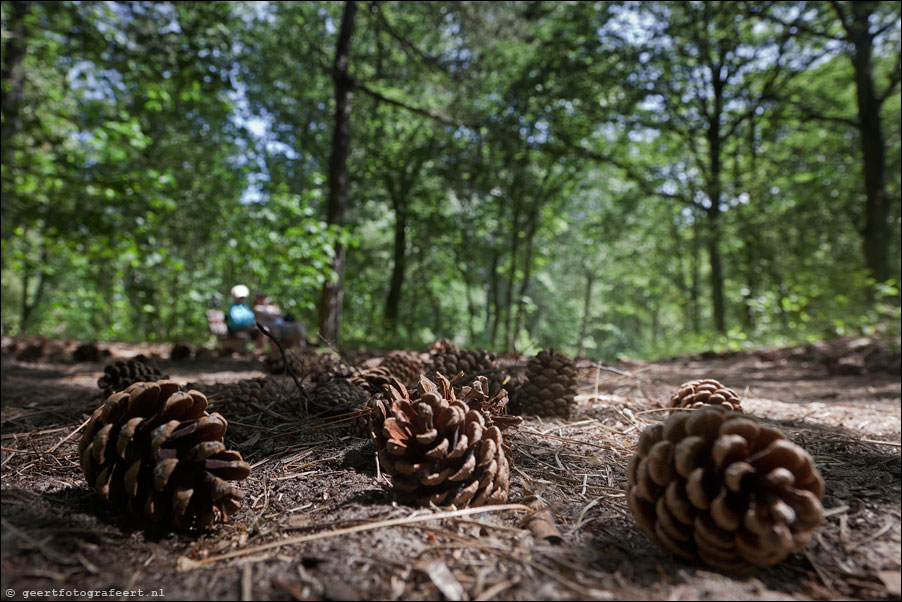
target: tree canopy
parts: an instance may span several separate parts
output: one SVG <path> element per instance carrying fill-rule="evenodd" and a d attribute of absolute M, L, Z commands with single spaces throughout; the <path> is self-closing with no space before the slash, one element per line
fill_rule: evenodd
<path fill-rule="evenodd" d="M 326 339 L 370 347 L 420 346 L 440 337 L 512 352 L 552 346 L 598 358 L 624 353 L 646 356 L 900 328 L 900 4 L 893 2 L 14 2 L 2 2 L 2 332 L 32 332 L 80 338 L 201 341 L 209 336 L 203 312 L 239 282 L 265 292 Z"/>

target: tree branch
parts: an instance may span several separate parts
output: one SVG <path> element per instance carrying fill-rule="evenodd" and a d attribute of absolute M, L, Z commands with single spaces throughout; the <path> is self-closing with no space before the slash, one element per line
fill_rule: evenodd
<path fill-rule="evenodd" d="M 426 65 L 456 80 L 461 80 L 460 75 L 452 72 L 436 57 L 428 54 L 398 32 L 394 27 L 390 25 L 380 6 L 380 1 L 369 2 L 371 14 L 375 15 L 382 29 L 400 44 L 408 53 L 416 56 Z"/>
<path fill-rule="evenodd" d="M 355 79 L 351 79 L 355 88 L 377 100 L 406 110 L 413 113 L 427 117 L 444 125 L 455 127 L 464 127 L 470 129 L 477 129 L 481 126 L 477 124 L 467 122 L 433 112 L 427 109 L 411 105 L 399 100 L 388 97 Z"/>

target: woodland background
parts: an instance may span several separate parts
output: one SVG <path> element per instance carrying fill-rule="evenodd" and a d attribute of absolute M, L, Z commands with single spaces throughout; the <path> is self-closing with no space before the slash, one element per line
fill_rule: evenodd
<path fill-rule="evenodd" d="M 238 282 L 263 291 L 326 339 L 369 348 L 422 347 L 436 338 L 453 337 L 462 345 L 528 353 L 546 345 L 598 359 L 623 354 L 654 357 L 681 352 L 802 341 L 855 333 L 898 335 L 900 315 L 900 4 L 895 2 L 2 2 L 2 332 L 123 341 L 202 341 L 210 337 L 203 312 Z"/>

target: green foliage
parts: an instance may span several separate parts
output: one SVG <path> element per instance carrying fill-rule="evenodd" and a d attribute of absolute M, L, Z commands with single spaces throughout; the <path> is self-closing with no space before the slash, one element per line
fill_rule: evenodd
<path fill-rule="evenodd" d="M 865 269 L 862 235 L 865 203 L 854 76 L 846 44 L 824 41 L 843 33 L 827 3 L 567 2 L 363 2 L 358 12 L 349 65 L 353 80 L 347 228 L 326 228 L 325 204 L 335 111 L 331 68 L 342 3 L 260 3 L 88 2 L 34 3 L 25 18 L 24 84 L 19 91 L 7 68 L 18 13 L 3 2 L 4 99 L 22 92 L 18 104 L 3 102 L 2 329 L 85 338 L 137 340 L 206 340 L 205 310 L 238 282 L 269 293 L 283 308 L 313 326 L 336 240 L 347 246 L 342 343 L 376 348 L 419 347 L 444 336 L 464 345 L 530 352 L 548 346 L 599 358 L 665 355 L 783 343 L 860 332 L 898 334 L 900 298 L 900 128 L 897 23 L 876 38 L 872 70 L 881 90 L 890 89 L 882 108 L 892 281 L 876 284 Z M 716 331 L 713 253 L 720 257 L 724 329 Z M 898 4 L 876 3 L 880 22 L 898 21 Z"/>

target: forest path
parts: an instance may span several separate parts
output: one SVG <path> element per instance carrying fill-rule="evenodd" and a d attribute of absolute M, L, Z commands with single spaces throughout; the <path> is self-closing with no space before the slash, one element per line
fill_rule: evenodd
<path fill-rule="evenodd" d="M 141 589 L 147 599 L 162 588 L 165 598 L 232 599 L 249 595 L 261 599 L 436 599 L 441 593 L 463 599 L 898 599 L 902 546 L 900 431 L 902 396 L 898 374 L 834 375 L 819 360 L 762 351 L 719 357 L 617 363 L 611 371 L 584 364 L 577 408 L 570 421 L 527 418 L 518 432 L 507 436 L 514 458 L 509 502 L 520 503 L 537 498 L 550 506 L 565 545 L 546 543 L 523 526 L 521 513 L 506 511 L 381 528 L 278 547 L 234 559 L 215 560 L 218 555 L 284 539 L 412 516 L 415 509 L 394 505 L 385 484 L 377 479 L 370 442 L 348 437 L 342 424 L 271 424 L 260 420 L 259 412 L 233 410 L 227 437 L 255 468 L 246 482 L 243 508 L 227 523 L 195 538 L 136 523 L 101 501 L 84 483 L 75 453 L 79 435 L 70 436 L 100 401 L 96 385 L 103 363 L 20 362 L 4 356 L 2 378 L 2 589 L 15 591 L 65 589 L 84 599 L 78 590 Z M 777 425 L 812 454 L 827 484 L 827 520 L 806 548 L 775 567 L 737 578 L 669 559 L 635 527 L 624 500 L 625 469 L 640 431 L 666 414 L 667 399 L 681 382 L 701 377 L 715 378 L 739 392 L 747 412 Z M 160 368 L 178 381 L 230 382 L 264 375 L 251 360 L 220 359 L 177 363 L 160 360 Z M 114 355 L 165 353 L 157 346 L 118 346 Z M 190 568 L 203 559 L 214 560 L 201 568 Z"/>

